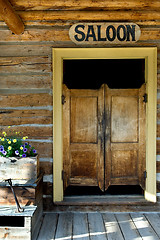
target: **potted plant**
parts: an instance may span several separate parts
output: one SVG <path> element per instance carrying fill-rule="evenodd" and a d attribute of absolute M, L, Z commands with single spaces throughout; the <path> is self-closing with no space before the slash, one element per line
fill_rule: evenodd
<path fill-rule="evenodd" d="M 0 137 L 0 182 L 10 178 L 13 180 L 22 181 L 20 180 L 25 180 L 26 182 L 30 179 L 37 179 L 37 178 L 39 174 L 39 162 L 37 153 L 34 147 L 31 146 L 27 141 L 28 137 L 27 136 L 23 136 L 18 132 L 11 131 L 9 126 L 7 132 L 2 132 L 1 136 Z"/>

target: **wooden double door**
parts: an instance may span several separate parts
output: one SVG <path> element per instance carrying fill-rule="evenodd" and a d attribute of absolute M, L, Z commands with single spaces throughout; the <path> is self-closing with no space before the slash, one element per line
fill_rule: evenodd
<path fill-rule="evenodd" d="M 63 172 L 64 190 L 68 185 L 83 186 L 98 186 L 103 192 L 111 185 L 140 185 L 144 190 L 145 184 L 145 143 L 146 139 L 145 134 L 145 106 L 146 104 L 144 100 L 145 90 L 145 84 L 142 85 L 140 89 L 111 89 L 104 83 L 99 90 L 68 89 L 64 84 L 63 86 L 63 96 L 65 100 L 63 103 Z"/>

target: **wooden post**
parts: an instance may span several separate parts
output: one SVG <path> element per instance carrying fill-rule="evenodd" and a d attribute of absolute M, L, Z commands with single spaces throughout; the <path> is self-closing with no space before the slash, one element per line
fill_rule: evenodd
<path fill-rule="evenodd" d="M 0 14 L 3 19 L 6 23 L 12 32 L 16 34 L 20 34 L 24 32 L 24 25 L 22 21 L 18 15 L 16 13 L 8 0 L 0 0 Z"/>

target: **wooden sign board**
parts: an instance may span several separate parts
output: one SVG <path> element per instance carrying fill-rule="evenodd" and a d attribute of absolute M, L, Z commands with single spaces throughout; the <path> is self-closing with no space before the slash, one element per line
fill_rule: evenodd
<path fill-rule="evenodd" d="M 140 27 L 137 24 L 133 23 L 78 23 L 76 24 L 75 24 L 70 28 L 69 33 L 70 38 L 74 43 L 79 44 L 85 44 L 83 45 L 92 44 L 104 45 L 107 44 L 123 44 L 134 43 L 139 40 L 141 33 Z"/>

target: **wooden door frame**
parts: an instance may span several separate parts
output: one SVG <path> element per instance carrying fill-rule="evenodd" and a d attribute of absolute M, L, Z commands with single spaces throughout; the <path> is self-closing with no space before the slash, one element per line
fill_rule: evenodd
<path fill-rule="evenodd" d="M 53 115 L 53 202 L 63 201 L 63 182 L 62 178 L 63 162 L 63 143 L 62 114 L 62 107 L 61 98 L 62 94 L 63 74 L 63 60 L 66 59 L 145 59 L 145 76 L 146 86 L 148 97 L 148 101 L 146 105 L 146 169 L 147 171 L 146 188 L 144 195 L 146 199 L 152 202 L 156 202 L 156 131 L 157 99 L 157 47 L 128 47 L 124 48 L 53 48 Z"/>

